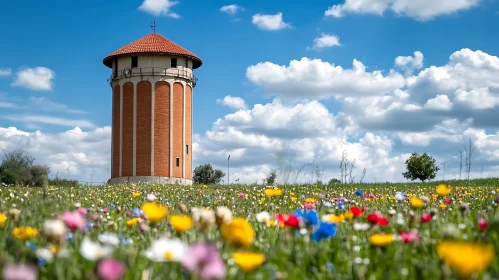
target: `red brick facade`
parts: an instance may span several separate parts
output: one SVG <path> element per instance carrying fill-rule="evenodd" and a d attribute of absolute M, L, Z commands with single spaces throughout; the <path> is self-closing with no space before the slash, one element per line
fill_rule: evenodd
<path fill-rule="evenodd" d="M 134 96 L 134 85 L 130 82 L 128 82 L 123 85 L 123 112 L 122 119 L 123 123 L 122 142 L 122 176 L 133 176 L 133 136 Z"/>
<path fill-rule="evenodd" d="M 158 82 L 155 84 L 154 111 L 154 176 L 159 176 L 170 177 L 170 85 L 166 82 Z"/>
<path fill-rule="evenodd" d="M 115 85 L 113 89 L 112 106 L 112 168 L 112 178 L 118 177 L 120 176 L 119 172 L 120 156 L 119 150 L 120 152 L 120 103 L 121 105 L 120 98 L 121 100 L 120 91 L 120 85 Z"/>
<path fill-rule="evenodd" d="M 113 89 L 112 103 L 113 107 L 112 134 L 112 178 L 132 176 L 154 176 L 192 179 L 192 86 L 185 86 L 180 82 L 171 83 L 160 81 L 153 84 L 148 81 L 140 81 L 135 86 L 136 101 L 134 98 L 134 84 L 130 81 L 121 86 L 116 84 Z M 134 118 L 135 120 L 135 169 L 134 165 Z M 121 176 L 120 173 L 120 146 L 121 148 Z M 134 103 L 136 108 L 134 116 Z M 122 137 L 120 144 L 120 132 Z"/>
<path fill-rule="evenodd" d="M 183 122 L 184 118 L 183 113 L 183 98 L 183 89 L 183 84 L 176 82 L 173 86 L 173 138 L 172 149 L 173 147 L 172 155 L 173 173 L 173 177 L 182 178 L 183 154 Z M 177 167 L 177 158 L 179 162 Z"/>
<path fill-rule="evenodd" d="M 186 86 L 185 95 L 185 143 L 186 147 L 185 162 L 185 178 L 192 179 L 192 89 L 190 86 Z"/>
<path fill-rule="evenodd" d="M 136 138 L 136 176 L 151 176 L 151 151 L 152 147 L 151 134 L 151 124 L 152 102 L 152 86 L 150 82 L 146 81 L 142 81 L 137 84 L 137 95 Z"/>

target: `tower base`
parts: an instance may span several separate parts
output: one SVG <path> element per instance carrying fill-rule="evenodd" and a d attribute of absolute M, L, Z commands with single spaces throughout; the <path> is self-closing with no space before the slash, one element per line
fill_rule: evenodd
<path fill-rule="evenodd" d="M 144 183 L 165 184 L 169 184 L 188 185 L 192 185 L 192 180 L 183 178 L 168 177 L 154 176 L 129 176 L 125 177 L 120 177 L 112 178 L 108 180 L 108 184 L 115 184 L 138 183 Z"/>

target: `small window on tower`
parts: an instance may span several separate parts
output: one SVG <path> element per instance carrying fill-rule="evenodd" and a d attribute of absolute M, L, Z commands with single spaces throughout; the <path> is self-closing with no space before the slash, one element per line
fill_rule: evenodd
<path fill-rule="evenodd" d="M 131 58 L 131 67 L 133 68 L 138 67 L 138 58 L 139 57 L 135 56 Z"/>
<path fill-rule="evenodd" d="M 180 160 L 177 156 L 176 161 L 176 167 L 179 167 L 180 165 Z"/>
<path fill-rule="evenodd" d="M 186 145 L 186 153 L 189 154 L 189 145 Z"/>
<path fill-rule="evenodd" d="M 172 58 L 171 61 L 171 66 L 172 68 L 176 68 L 177 66 L 177 58 Z"/>
<path fill-rule="evenodd" d="M 185 68 L 188 68 L 188 59 L 186 59 L 185 62 Z"/>

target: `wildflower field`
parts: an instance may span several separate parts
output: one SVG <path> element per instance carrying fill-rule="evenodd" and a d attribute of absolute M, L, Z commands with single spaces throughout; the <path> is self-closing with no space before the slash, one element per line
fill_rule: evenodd
<path fill-rule="evenodd" d="M 173 186 L 144 184 L 92 187 L 0 188 L 0 265 L 3 279 L 499 279 L 499 264 L 496 257 L 499 252 L 499 179 L 414 184 L 372 184 L 327 186 L 317 185 L 265 186 Z"/>

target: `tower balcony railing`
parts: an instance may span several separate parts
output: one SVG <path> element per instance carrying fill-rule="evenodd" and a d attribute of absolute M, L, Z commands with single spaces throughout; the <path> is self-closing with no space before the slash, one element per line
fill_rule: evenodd
<path fill-rule="evenodd" d="M 107 80 L 111 86 L 113 81 L 117 79 L 127 78 L 131 77 L 140 76 L 152 76 L 175 77 L 187 79 L 192 81 L 194 88 L 196 85 L 198 78 L 192 74 L 192 70 L 188 69 L 180 68 L 168 68 L 150 67 L 148 68 L 128 68 L 124 69 L 112 74 L 108 80 Z"/>

